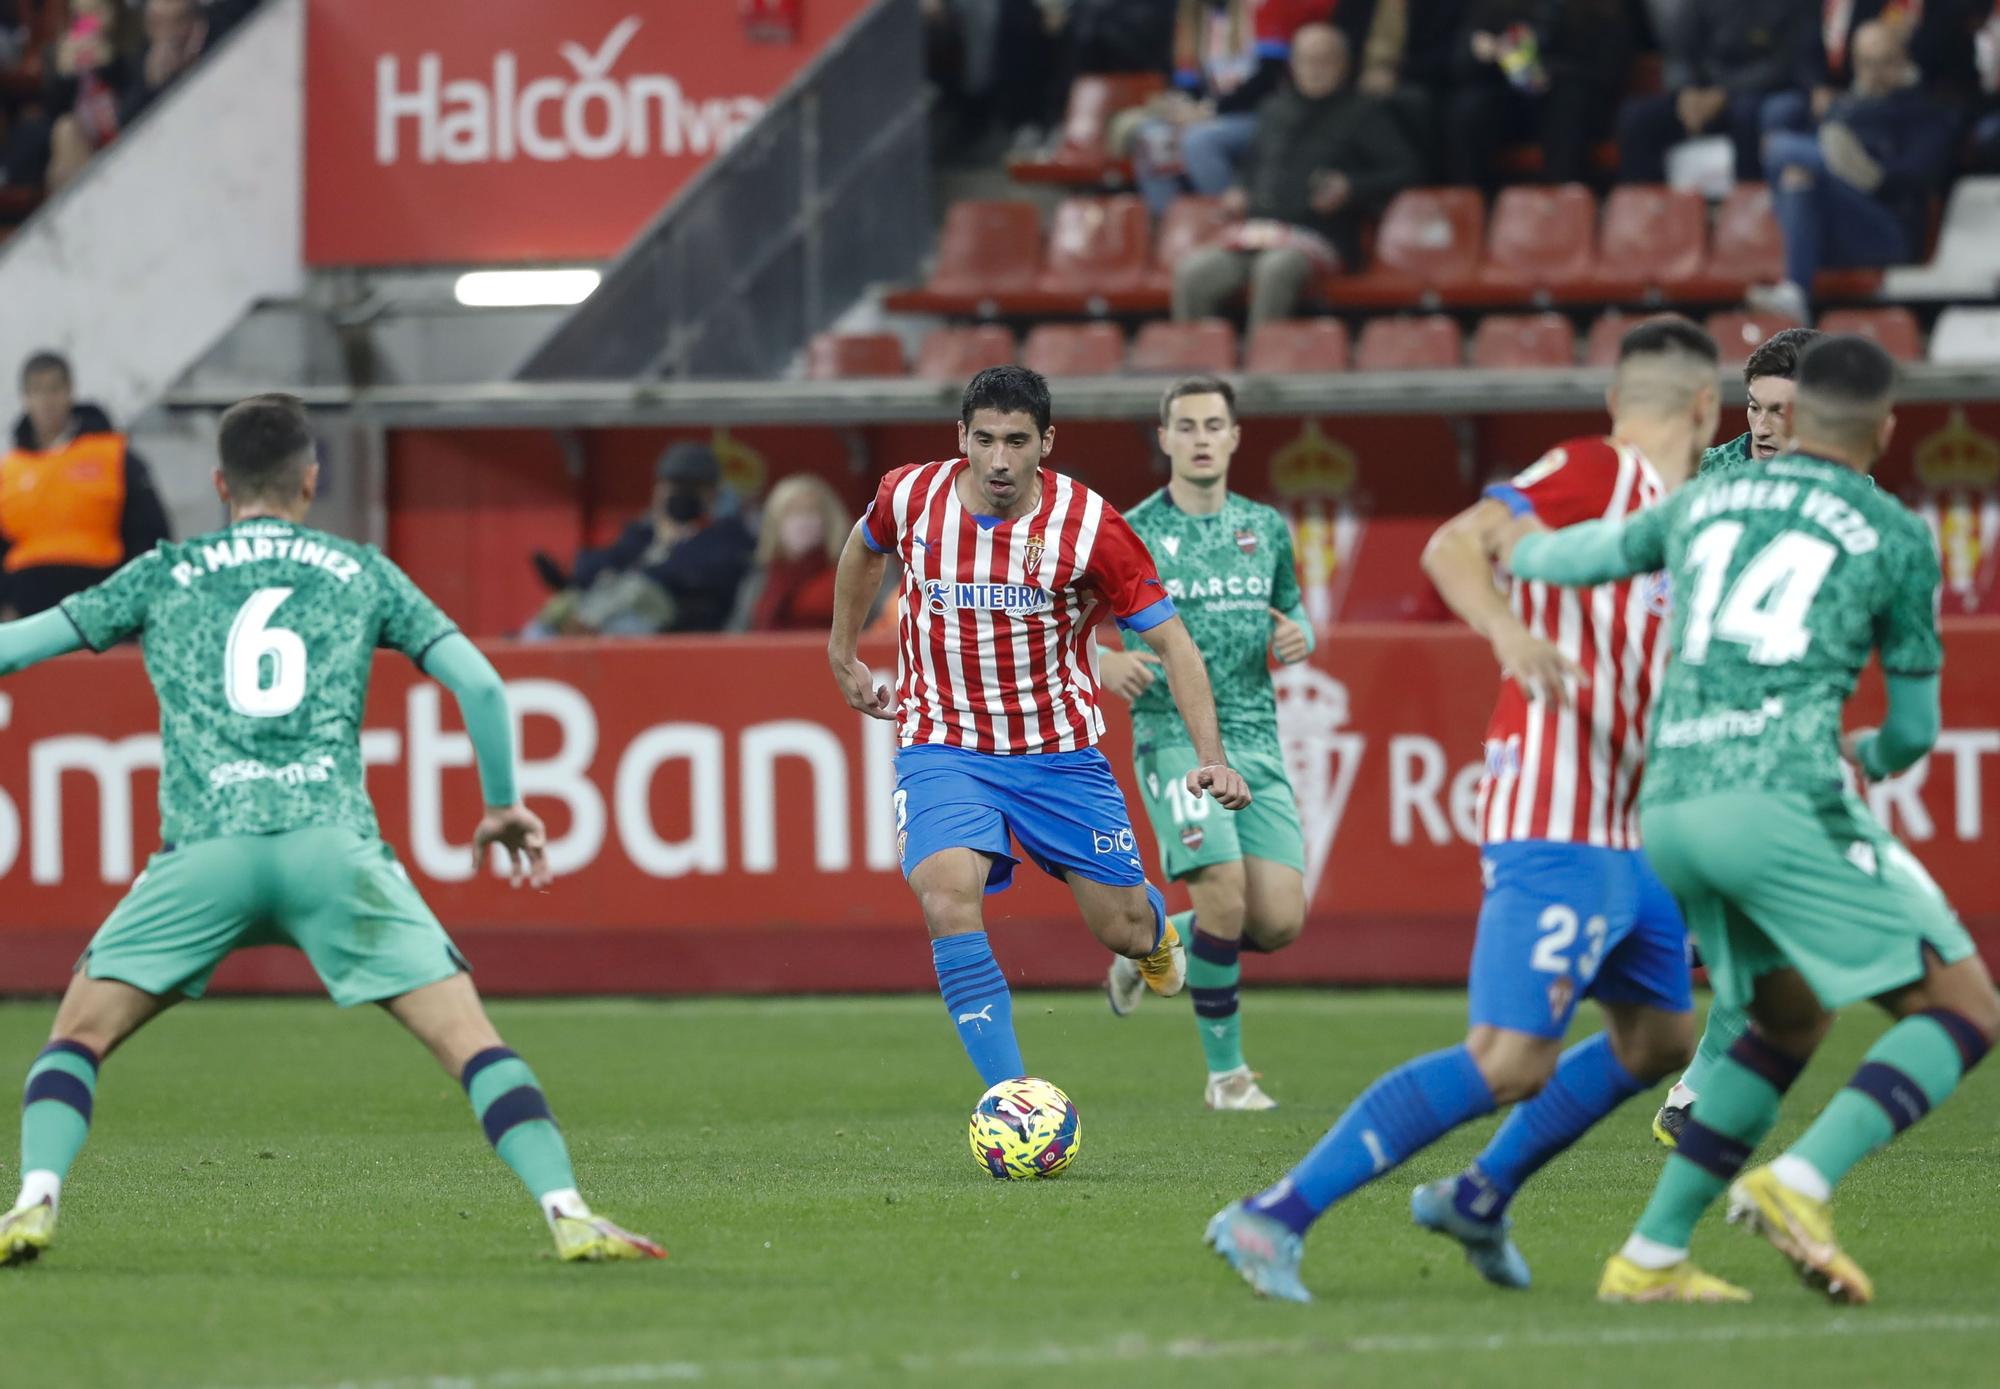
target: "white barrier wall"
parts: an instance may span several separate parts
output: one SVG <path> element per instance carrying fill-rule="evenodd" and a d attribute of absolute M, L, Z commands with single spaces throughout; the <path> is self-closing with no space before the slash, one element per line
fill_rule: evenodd
<path fill-rule="evenodd" d="M 19 411 L 17 366 L 30 352 L 46 346 L 67 354 L 74 364 L 79 397 L 101 402 L 121 425 L 166 392 L 183 370 L 262 298 L 296 296 L 306 283 L 301 256 L 303 0 L 271 0 L 128 133 L 97 158 L 78 181 L 0 249 L 0 397 L 9 427 Z"/>

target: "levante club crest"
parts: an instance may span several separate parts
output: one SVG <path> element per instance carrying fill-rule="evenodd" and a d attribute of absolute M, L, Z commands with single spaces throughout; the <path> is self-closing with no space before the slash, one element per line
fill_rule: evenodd
<path fill-rule="evenodd" d="M 1025 573 L 1030 576 L 1037 576 L 1045 549 L 1045 541 L 1043 535 L 1035 534 L 1029 536 L 1026 542 L 1024 556 Z"/>
<path fill-rule="evenodd" d="M 1254 531 L 1246 529 L 1237 532 L 1235 536 L 1235 543 L 1245 558 L 1254 556 L 1259 546 L 1259 539 Z"/>

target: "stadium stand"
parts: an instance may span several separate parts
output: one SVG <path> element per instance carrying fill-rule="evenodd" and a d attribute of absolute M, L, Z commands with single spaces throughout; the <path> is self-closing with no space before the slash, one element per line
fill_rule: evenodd
<path fill-rule="evenodd" d="M 1915 362 L 1924 359 L 1920 325 L 1911 311 L 1902 307 L 1864 309 L 1832 310 L 1821 316 L 1817 327 L 1828 333 L 1855 333 L 1872 339 L 1899 362 Z"/>
<path fill-rule="evenodd" d="M 1142 326 L 1134 339 L 1127 363 L 1128 370 L 1139 374 L 1220 373 L 1234 369 L 1237 358 L 1237 333 L 1234 325 L 1222 319 L 1210 318 L 1191 322 L 1151 321 Z"/>
<path fill-rule="evenodd" d="M 2000 308 L 1951 307 L 1945 310 L 1938 318 L 1931 338 L 1929 360 L 1934 363 L 1953 365 L 2000 365 Z"/>
<path fill-rule="evenodd" d="M 1275 321 L 1261 324 L 1252 332 L 1245 349 L 1243 369 L 1252 374 L 1295 374 L 1341 372 L 1349 369 L 1351 353 L 1349 334 L 1344 323 L 1332 318 Z"/>
<path fill-rule="evenodd" d="M 1145 285 L 1150 267 L 1151 225 L 1144 203 L 1135 195 L 1123 194 L 1100 198 L 1069 198 L 1056 207 L 1049 229 L 1045 262 L 1036 281 L 1036 305 L 1046 300 L 1050 308 L 1081 307 L 1100 314 L 1115 296 L 1130 296 Z"/>
<path fill-rule="evenodd" d="M 1120 113 L 1142 105 L 1165 86 L 1164 74 L 1142 73 L 1138 74 L 1088 74 L 1079 76 L 1070 88 L 1059 144 L 1046 154 L 1018 154 L 1010 158 L 1007 170 L 1016 181 L 1090 187 L 1130 184 L 1130 160 L 1112 155 L 1107 140 L 1111 120 Z"/>
<path fill-rule="evenodd" d="M 1460 366 L 1464 348 L 1461 329 L 1453 319 L 1440 313 L 1417 317 L 1378 318 L 1369 322 L 1363 330 L 1355 353 L 1355 369 L 1362 371 L 1446 370 Z"/>
<path fill-rule="evenodd" d="M 1552 311 L 1533 315 L 1489 315 L 1479 322 L 1471 346 L 1471 365 L 1477 368 L 1501 370 L 1568 368 L 1575 364 L 1576 346 L 1575 329 L 1568 319 Z"/>
<path fill-rule="evenodd" d="M 808 345 L 806 378 L 817 381 L 902 376 L 906 371 L 901 342 L 895 335 L 886 333 L 858 334 L 822 333 Z"/>
<path fill-rule="evenodd" d="M 962 382 L 986 367 L 1014 362 L 1018 357 L 1019 346 L 1012 331 L 996 323 L 971 326 L 939 328 L 927 335 L 918 353 L 912 374 L 920 379 Z"/>
<path fill-rule="evenodd" d="M 1021 363 L 1047 377 L 1110 375 L 1121 371 L 1124 357 L 1124 343 L 1118 327 L 1102 322 L 1083 324 L 1045 323 L 1031 330 L 1023 346 Z"/>
<path fill-rule="evenodd" d="M 1644 298 L 1676 298 L 1700 276 L 1706 256 L 1708 239 L 1708 208 L 1698 193 L 1656 185 L 1626 185 L 1615 188 L 1605 201 L 1594 269 L 1587 281 L 1577 287 L 1579 294 L 1601 301 L 1634 301 Z"/>
<path fill-rule="evenodd" d="M 1374 265 L 1358 273 L 1339 276 L 1328 283 L 1326 293 L 1330 302 L 1345 307 L 1430 307 L 1454 301 L 1477 280 L 1485 228 L 1485 208 L 1476 190 L 1464 188 L 1428 188 L 1407 190 L 1392 201 L 1382 217 L 1374 248 Z"/>
<path fill-rule="evenodd" d="M 991 311 L 995 296 L 1032 290 L 1042 265 L 1042 234 L 1039 210 L 1032 202 L 1000 200 L 969 200 L 955 203 L 948 211 L 940 234 L 934 266 L 925 287 L 888 296 L 885 306 L 894 311 L 966 315 Z"/>
<path fill-rule="evenodd" d="M 1804 326 L 1795 320 L 1773 312 L 1750 310 L 1736 310 L 1708 315 L 1705 326 L 1716 342 L 1725 369 L 1742 365 L 1756 348 L 1778 332 L 1790 328 Z"/>
<path fill-rule="evenodd" d="M 1503 304 L 1589 297 L 1595 265 L 1597 206 L 1589 190 L 1578 183 L 1552 187 L 1521 186 L 1505 189 L 1495 201 L 1476 289 L 1466 292 L 1480 301 Z"/>

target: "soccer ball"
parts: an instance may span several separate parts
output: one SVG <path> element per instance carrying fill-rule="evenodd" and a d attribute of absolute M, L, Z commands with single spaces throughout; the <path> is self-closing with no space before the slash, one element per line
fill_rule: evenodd
<path fill-rule="evenodd" d="M 970 1119 L 969 1140 L 973 1157 L 997 1180 L 1020 1180 L 1054 1176 L 1069 1164 L 1080 1148 L 1081 1132 L 1078 1109 L 1064 1092 L 1045 1080 L 1029 1077 L 1002 1081 L 983 1094 Z"/>

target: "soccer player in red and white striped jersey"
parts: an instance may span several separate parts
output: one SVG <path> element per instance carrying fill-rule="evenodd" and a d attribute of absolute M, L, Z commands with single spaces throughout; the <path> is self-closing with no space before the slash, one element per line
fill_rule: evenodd
<path fill-rule="evenodd" d="M 1611 436 L 1568 442 L 1440 528 L 1425 551 L 1424 567 L 1453 611 L 1491 641 L 1504 675 L 1479 798 L 1485 890 L 1469 977 L 1469 1034 L 1461 1044 L 1409 1062 L 1375 1082 L 1286 1180 L 1215 1217 L 1209 1238 L 1259 1290 L 1304 1300 L 1296 1265 L 1302 1234 L 1331 1204 L 1453 1129 L 1502 1105 L 1522 1101 L 1465 1173 L 1416 1188 L 1411 1211 L 1419 1226 L 1459 1239 L 1479 1274 L 1502 1286 L 1527 1287 L 1530 1271 L 1511 1239 L 1507 1207 L 1524 1181 L 1619 1104 L 1685 1063 L 1694 1037 L 1685 932 L 1676 904 L 1638 851 L 1634 808 L 1654 687 L 1662 672 L 1667 595 L 1656 577 L 1575 592 L 1513 581 L 1503 597 L 1492 568 L 1502 543 L 1521 528 L 1627 516 L 1692 476 L 1719 420 L 1718 352 L 1706 333 L 1683 318 L 1652 320 L 1627 333 L 1610 393 Z M 1603 1006 L 1609 1028 L 1564 1051 L 1561 1044 L 1578 1001 L 1587 995 Z"/>
<path fill-rule="evenodd" d="M 1043 465 L 1055 442 L 1046 383 L 1031 370 L 1005 365 L 973 377 L 962 398 L 959 458 L 898 468 L 885 477 L 840 560 L 829 654 L 837 682 L 852 707 L 899 725 L 897 810 L 900 864 L 927 918 L 941 990 L 968 1054 L 988 1086 L 1025 1074 L 1012 1025 L 1010 996 L 983 929 L 982 895 L 1006 887 L 1018 862 L 1009 834 L 1043 869 L 1067 881 L 1093 934 L 1114 952 L 1136 959 L 1155 992 L 1177 993 L 1185 976 L 1184 954 L 1158 891 L 1146 882 L 1121 791 L 1096 743 L 1103 730 L 1093 628 L 1109 614 L 1157 652 L 1202 764 L 1188 776 L 1189 790 L 1237 810 L 1251 799 L 1243 778 L 1226 764 L 1203 660 L 1161 586 L 1150 554 L 1115 509 L 1089 488 Z M 857 636 L 890 554 L 902 562 L 899 676 L 893 697 L 857 658 Z"/>

